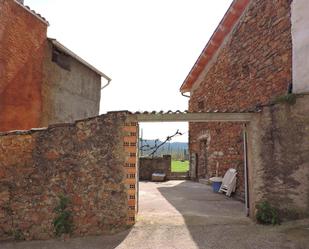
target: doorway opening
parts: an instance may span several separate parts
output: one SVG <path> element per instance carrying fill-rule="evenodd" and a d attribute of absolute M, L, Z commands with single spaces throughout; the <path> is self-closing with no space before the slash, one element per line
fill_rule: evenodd
<path fill-rule="evenodd" d="M 247 217 L 247 211 L 243 203 L 227 197 L 222 194 L 213 193 L 211 186 L 204 184 L 200 184 L 201 181 L 213 176 L 223 176 L 225 172 L 225 168 L 221 165 L 227 166 L 231 165 L 231 159 L 242 158 L 238 162 L 244 167 L 244 154 L 246 151 L 244 148 L 246 138 L 241 135 L 244 130 L 244 124 L 248 124 L 251 120 L 254 114 L 250 112 L 236 113 L 222 112 L 224 113 L 212 112 L 200 113 L 178 112 L 154 112 L 134 113 L 134 116 L 142 131 L 143 123 L 148 123 L 155 122 L 157 126 L 152 130 L 159 131 L 163 130 L 163 124 L 173 122 L 185 122 L 189 124 L 190 138 L 188 142 L 189 168 L 186 179 L 179 182 L 175 182 L 171 179 L 165 178 L 168 174 L 171 178 L 171 162 L 168 168 L 169 172 L 160 172 L 167 181 L 163 182 L 151 181 L 152 179 L 139 182 L 141 166 L 137 171 L 138 204 L 141 199 L 141 208 L 146 197 L 150 197 L 151 209 L 153 213 L 157 204 L 156 198 L 164 196 L 163 192 L 168 191 L 166 198 L 173 198 L 168 202 L 175 208 L 181 213 L 185 213 L 189 210 L 180 208 L 185 203 L 195 202 L 191 211 L 196 207 L 199 213 L 205 215 L 205 213 L 213 211 L 217 209 L 216 205 L 220 205 L 220 209 L 223 202 L 212 205 L 218 201 L 228 201 L 228 203 L 233 203 L 236 208 L 234 213 L 227 210 L 225 215 L 230 214 L 243 217 Z M 234 142 L 243 151 L 240 153 L 231 146 L 226 146 L 226 141 L 230 141 Z M 248 196 L 248 177 L 240 181 L 246 192 L 244 196 Z M 236 136 L 237 140 L 227 132 L 223 123 L 236 131 Z M 147 186 L 157 188 L 156 192 L 161 194 L 155 195 L 153 191 L 147 192 L 144 191 Z M 215 137 L 226 137 L 220 143 L 216 143 Z M 139 136 L 138 143 L 140 143 L 141 138 L 146 139 L 143 128 L 143 136 Z M 214 150 L 215 146 L 224 147 L 224 150 Z M 138 160 L 143 152 L 138 149 L 137 154 Z M 186 186 L 190 190 L 187 196 L 183 194 L 187 191 Z M 153 157 L 159 150 L 155 149 L 155 153 L 152 154 Z M 195 192 L 200 188 L 204 190 L 200 192 Z M 206 206 L 200 205 L 199 202 L 203 202 Z M 193 126 L 199 127 L 194 131 Z M 177 196 L 177 201 L 172 199 Z M 159 211 L 163 210 L 158 205 Z M 175 128 L 170 134 L 174 134 Z M 137 164 L 141 163 L 139 159 Z M 222 205 L 228 207 L 228 204 Z M 140 148 L 140 144 L 136 147 Z M 177 202 L 181 199 L 181 203 Z M 247 171 L 243 168 L 242 171 Z M 221 213 L 218 210 L 217 214 Z"/>
<path fill-rule="evenodd" d="M 140 121 L 139 126 L 139 171 L 138 175 L 139 179 L 139 192 L 138 201 L 140 205 L 140 215 L 150 215 L 150 213 L 162 214 L 166 215 L 171 214 L 175 214 L 175 209 L 185 216 L 189 212 L 196 212 L 200 215 L 223 215 L 223 212 L 229 212 L 223 208 L 215 214 L 211 212 L 218 208 L 210 208 L 211 204 L 218 205 L 219 201 L 226 202 L 224 206 L 234 210 L 232 212 L 234 216 L 245 217 L 245 208 L 244 204 L 233 198 L 227 198 L 222 194 L 213 193 L 208 181 L 202 181 L 214 176 L 212 171 L 208 169 L 210 139 L 210 135 L 206 132 L 196 142 L 199 148 L 198 153 L 190 153 L 189 138 L 189 131 L 180 128 L 182 124 L 173 122 L 169 122 L 170 129 L 165 129 L 164 123 L 146 124 Z M 179 137 L 184 136 L 180 140 L 187 146 L 179 147 Z M 178 132 L 183 135 L 176 136 L 176 141 L 172 139 Z M 157 135 L 156 130 L 158 134 L 162 134 L 164 130 L 168 131 L 163 136 Z M 163 179 L 157 178 L 156 174 L 163 175 Z M 171 148 L 176 144 L 178 145 L 176 151 Z M 215 172 L 218 177 L 218 167 Z M 185 126 L 188 130 L 188 121 Z M 184 202 L 188 204 L 182 207 Z M 170 139 L 165 139 L 169 137 L 173 137 Z M 233 207 L 229 206 L 231 203 Z"/>

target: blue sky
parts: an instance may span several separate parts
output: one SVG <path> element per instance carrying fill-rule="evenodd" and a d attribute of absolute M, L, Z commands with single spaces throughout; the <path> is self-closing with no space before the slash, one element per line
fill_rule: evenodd
<path fill-rule="evenodd" d="M 179 88 L 232 1 L 228 0 L 213 1 L 209 0 L 92 0 L 85 1 L 79 0 L 24 0 L 26 4 L 46 18 L 51 23 L 48 32 L 49 37 L 55 38 L 83 58 L 112 78 L 111 85 L 102 91 L 101 113 L 112 110 L 128 110 L 133 111 L 150 110 L 187 110 L 187 99 L 180 95 Z M 183 131 L 187 130 L 187 124 L 169 124 L 143 125 L 144 137 L 151 138 L 163 138 L 172 133 L 179 128 Z M 185 141 L 186 136 L 177 139 Z"/>

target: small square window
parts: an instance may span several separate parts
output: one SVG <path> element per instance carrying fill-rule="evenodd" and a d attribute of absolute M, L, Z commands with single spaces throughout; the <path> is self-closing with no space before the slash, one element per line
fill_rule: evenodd
<path fill-rule="evenodd" d="M 70 71 L 71 69 L 71 60 L 70 56 L 65 54 L 61 52 L 55 48 L 53 48 L 52 53 L 52 61 L 58 65 L 60 67 L 65 70 Z"/>

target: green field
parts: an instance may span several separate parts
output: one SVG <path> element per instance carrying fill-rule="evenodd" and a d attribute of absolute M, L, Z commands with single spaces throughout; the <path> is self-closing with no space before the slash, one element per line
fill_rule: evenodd
<path fill-rule="evenodd" d="M 172 164 L 171 169 L 172 172 L 187 172 L 189 169 L 189 161 L 182 161 L 184 162 L 180 161 L 172 160 Z"/>

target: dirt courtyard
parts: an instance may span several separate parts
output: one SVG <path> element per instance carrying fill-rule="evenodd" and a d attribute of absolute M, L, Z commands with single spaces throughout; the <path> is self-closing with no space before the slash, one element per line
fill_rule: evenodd
<path fill-rule="evenodd" d="M 202 184 L 188 181 L 171 181 L 163 183 L 140 182 L 139 203 L 139 213 L 138 220 L 135 226 L 129 230 L 116 235 L 79 238 L 73 238 L 66 241 L 59 240 L 0 243 L 0 249 L 50 249 L 54 248 L 61 249 L 110 249 L 114 248 L 121 249 L 129 248 L 136 249 L 206 249 L 210 248 L 225 249 L 239 249 L 243 248 L 254 249 L 288 249 L 292 248 L 299 249 L 309 248 L 309 220 L 289 222 L 279 226 L 265 226 L 257 225 L 244 215 L 244 204 L 219 194 L 213 193 L 210 187 Z"/>

